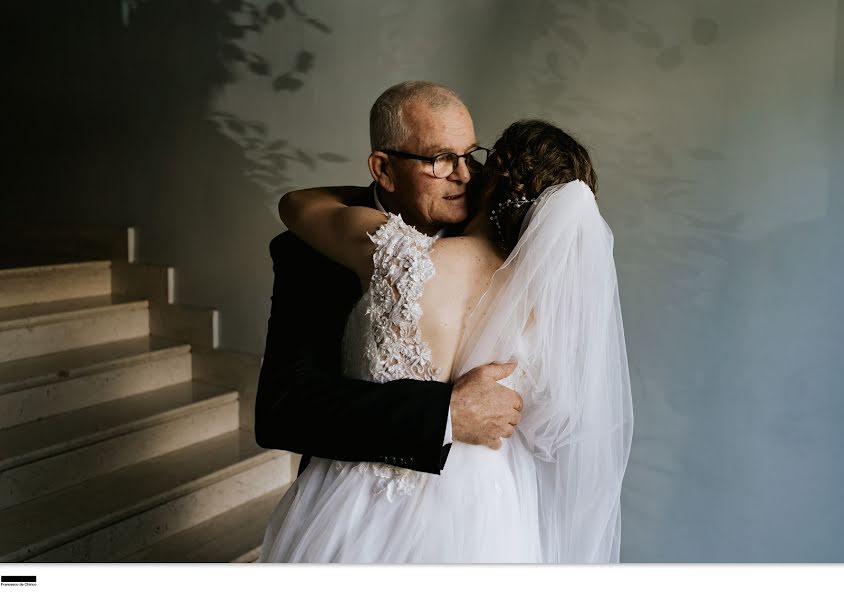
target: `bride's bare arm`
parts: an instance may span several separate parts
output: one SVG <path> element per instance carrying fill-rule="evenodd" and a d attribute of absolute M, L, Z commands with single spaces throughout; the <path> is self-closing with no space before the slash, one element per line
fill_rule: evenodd
<path fill-rule="evenodd" d="M 386 217 L 381 211 L 363 206 L 347 206 L 356 200 L 356 195 L 367 192 L 369 188 L 345 187 L 331 187 L 300 190 L 287 193 L 279 200 L 279 216 L 288 229 L 320 253 L 353 270 L 364 280 L 368 280 L 372 272 L 372 254 L 374 247 L 366 233 L 372 233 L 386 222 Z"/>

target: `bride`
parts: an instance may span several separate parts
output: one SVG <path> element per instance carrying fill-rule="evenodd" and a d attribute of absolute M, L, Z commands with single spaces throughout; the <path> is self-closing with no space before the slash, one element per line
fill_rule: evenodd
<path fill-rule="evenodd" d="M 403 378 L 449 381 L 482 364 L 515 360 L 518 369 L 503 383 L 520 393 L 525 403 L 515 432 L 498 450 L 455 442 L 443 473 L 434 475 L 383 464 L 346 462 L 314 458 L 286 493 L 270 518 L 261 552 L 260 562 L 450 563 L 617 562 L 619 558 L 621 485 L 629 454 L 633 420 L 626 354 L 613 255 L 613 237 L 595 202 L 596 177 L 587 151 L 564 131 L 542 120 L 516 121 L 502 133 L 486 161 L 479 188 L 474 191 L 475 214 L 461 235 L 434 240 L 406 224 L 400 216 L 365 207 L 346 207 L 330 188 L 289 194 L 279 209 L 287 227 L 321 252 L 357 273 L 366 292 L 348 318 L 344 341 L 344 372 L 350 377 L 382 382 Z"/>

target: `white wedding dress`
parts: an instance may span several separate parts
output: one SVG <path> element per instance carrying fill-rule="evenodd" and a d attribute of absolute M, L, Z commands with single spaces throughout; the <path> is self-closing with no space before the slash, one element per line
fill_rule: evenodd
<path fill-rule="evenodd" d="M 456 563 L 612 562 L 618 560 L 620 486 L 629 453 L 632 417 L 625 351 L 612 252 L 612 237 L 586 184 L 577 182 L 547 189 L 537 201 L 517 247 L 499 271 L 469 321 L 455 366 L 455 377 L 479 365 L 516 358 L 520 368 L 504 383 L 519 391 L 524 400 L 523 421 L 498 451 L 454 442 L 441 475 L 427 474 L 383 464 L 342 462 L 315 457 L 284 496 L 269 520 L 259 562 Z M 375 235 L 374 271 L 369 288 L 350 314 L 344 338 L 344 370 L 348 376 L 380 382 L 405 378 L 436 380 L 437 371 L 419 327 L 421 295 L 426 281 L 435 274 L 429 254 L 433 241 L 392 214 Z"/>

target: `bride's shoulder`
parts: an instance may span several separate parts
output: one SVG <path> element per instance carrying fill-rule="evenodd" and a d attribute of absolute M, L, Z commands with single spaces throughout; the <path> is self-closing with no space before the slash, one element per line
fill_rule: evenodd
<path fill-rule="evenodd" d="M 477 236 L 473 236 L 459 235 L 460 236 L 443 237 L 436 240 L 433 246 L 433 251 L 444 255 L 448 254 L 461 255 L 466 253 L 480 255 L 484 254 L 488 251 L 489 245 L 486 241 Z"/>
<path fill-rule="evenodd" d="M 371 241 L 378 247 L 387 247 L 392 249 L 396 249 L 396 242 L 406 240 L 410 240 L 414 246 L 425 249 L 430 249 L 434 242 L 432 238 L 421 232 L 411 225 L 405 222 L 400 214 L 377 211 L 373 209 L 365 209 L 380 213 L 380 218 L 379 225 L 372 233 L 368 234 Z"/>
<path fill-rule="evenodd" d="M 435 242 L 431 256 L 436 275 L 428 283 L 423 301 L 423 308 L 430 316 L 442 323 L 461 322 L 467 311 L 476 305 L 479 298 L 487 288 L 495 271 L 500 267 L 502 260 L 497 254 L 493 245 L 488 241 L 472 236 L 459 236 L 439 239 Z"/>
<path fill-rule="evenodd" d="M 484 271 L 499 268 L 501 260 L 494 247 L 489 241 L 477 236 L 454 236 L 436 240 L 433 246 L 431 255 L 434 263 L 438 270 L 459 271 Z"/>

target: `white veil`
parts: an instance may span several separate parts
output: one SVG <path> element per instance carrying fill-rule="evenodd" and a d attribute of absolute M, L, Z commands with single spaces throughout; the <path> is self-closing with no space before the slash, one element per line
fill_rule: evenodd
<path fill-rule="evenodd" d="M 453 375 L 458 376 L 479 365 L 516 359 L 520 366 L 507 383 L 524 397 L 522 419 L 508 448 L 524 445 L 535 455 L 542 561 L 556 563 L 618 562 L 619 558 L 621 485 L 629 455 L 633 423 L 631 393 L 613 253 L 613 234 L 599 213 L 592 190 L 580 180 L 544 189 L 526 218 L 518 244 L 494 276 L 490 287 L 470 316 Z"/>

